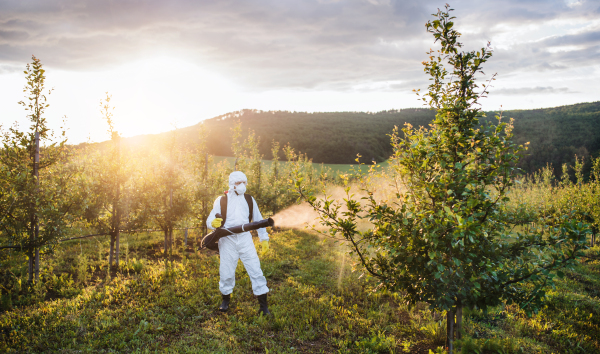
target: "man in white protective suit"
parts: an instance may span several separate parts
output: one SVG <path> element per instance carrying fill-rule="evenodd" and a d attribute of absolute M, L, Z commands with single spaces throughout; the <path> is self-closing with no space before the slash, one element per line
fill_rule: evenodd
<path fill-rule="evenodd" d="M 266 315 L 270 314 L 267 303 L 267 295 L 269 291 L 266 280 L 261 269 L 259 258 L 249 231 L 220 238 L 218 243 L 220 258 L 220 275 L 219 288 L 222 295 L 222 303 L 218 310 L 224 312 L 228 311 L 232 291 L 235 285 L 235 271 L 240 258 L 251 280 L 253 293 L 257 296 L 260 307 L 258 313 Z M 213 208 L 207 219 L 207 224 L 212 229 L 222 226 L 226 228 L 245 224 L 249 222 L 249 215 L 256 221 L 262 220 L 261 214 L 254 198 L 244 195 L 247 184 L 247 177 L 240 171 L 233 171 L 229 177 L 229 189 L 224 196 L 220 196 L 215 200 Z M 262 228 L 257 230 L 263 252 L 268 250 L 269 237 L 266 229 Z M 226 206 L 226 215 L 222 214 L 221 206 Z M 216 218 L 217 213 L 221 214 L 223 218 Z M 250 204 L 252 204 L 252 213 L 250 213 Z M 226 197 L 226 202 L 220 200 Z M 221 224 L 225 218 L 224 226 Z"/>

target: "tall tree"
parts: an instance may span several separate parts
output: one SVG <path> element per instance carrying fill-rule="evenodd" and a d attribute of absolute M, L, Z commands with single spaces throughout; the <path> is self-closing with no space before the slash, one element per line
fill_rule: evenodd
<path fill-rule="evenodd" d="M 586 235 L 589 231 L 586 225 L 561 218 L 549 221 L 545 228 L 523 235 L 511 233 L 515 218 L 503 209 L 507 194 L 518 171 L 515 166 L 522 148 L 512 143 L 512 122 L 480 125 L 479 99 L 486 95 L 487 87 L 476 84 L 476 76 L 482 73 L 482 65 L 493 55 L 489 45 L 477 51 L 461 51 L 460 34 L 455 28 L 447 5 L 445 11 L 439 9 L 434 19 L 426 24 L 427 29 L 441 45 L 441 49 L 429 51 L 429 60 L 423 63 L 432 83 L 421 99 L 438 113 L 429 127 L 416 129 L 408 124 L 400 134 L 397 130 L 392 134 L 393 156 L 392 166 L 398 177 L 399 186 L 395 200 L 386 201 L 376 200 L 368 179 L 372 175 L 363 175 L 360 180 L 367 195 L 362 203 L 347 188 L 344 203 L 328 199 L 319 200 L 304 187 L 301 177 L 296 181 L 299 191 L 320 214 L 322 222 L 329 227 L 332 235 L 342 235 L 349 243 L 366 271 L 384 287 L 403 291 L 409 303 L 426 302 L 434 309 L 447 311 L 448 347 L 452 353 L 455 325 L 460 325 L 463 306 L 482 308 L 497 305 L 502 301 L 515 302 L 532 311 L 541 305 L 545 287 L 551 284 L 554 276 L 551 271 L 570 266 L 586 246 Z M 373 227 L 365 232 L 358 231 L 357 222 L 362 219 L 370 221 Z"/>
<path fill-rule="evenodd" d="M 52 91 L 45 89 L 45 71 L 40 60 L 32 55 L 32 62 L 26 66 L 26 84 L 23 90 L 26 94 L 26 100 L 18 102 L 27 110 L 30 124 L 28 131 L 21 131 L 16 124 L 4 131 L 2 137 L 3 151 L 0 155 L 2 202 L 2 218 L 1 231 L 3 238 L 11 244 L 9 247 L 17 248 L 26 253 L 29 259 L 28 278 L 30 282 L 39 278 L 40 258 L 40 250 L 51 249 L 67 226 L 69 212 L 76 208 L 71 200 L 76 200 L 77 196 L 70 196 L 70 184 L 78 172 L 75 166 L 66 164 L 67 158 L 65 131 L 57 137 L 47 125 L 45 110 L 48 106 L 47 95 Z"/>

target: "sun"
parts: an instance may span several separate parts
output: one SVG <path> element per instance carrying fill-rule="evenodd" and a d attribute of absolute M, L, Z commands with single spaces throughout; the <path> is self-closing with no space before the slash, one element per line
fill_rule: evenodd
<path fill-rule="evenodd" d="M 115 128 L 125 137 L 143 134 L 153 134 L 198 123 L 202 119 L 226 112 L 231 105 L 227 101 L 240 90 L 231 80 L 189 62 L 171 57 L 161 56 L 142 60 L 124 65 L 105 73 L 106 82 L 110 82 L 110 88 L 106 90 L 112 95 L 112 102 L 114 106 Z"/>

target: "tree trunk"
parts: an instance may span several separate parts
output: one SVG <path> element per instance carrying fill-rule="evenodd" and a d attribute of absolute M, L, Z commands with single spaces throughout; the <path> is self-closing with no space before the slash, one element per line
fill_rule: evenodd
<path fill-rule="evenodd" d="M 208 209 L 207 211 L 209 201 L 208 200 L 208 193 L 206 185 L 206 181 L 208 176 L 208 152 L 206 152 L 205 157 L 205 161 L 203 179 L 203 186 L 204 190 L 202 196 L 202 209 L 203 213 L 202 218 L 203 231 L 199 238 L 201 238 L 209 232 L 207 227 L 206 220 L 208 216 Z M 197 234 L 196 239 L 195 247 L 199 247 L 200 243 L 199 239 Z"/>
<path fill-rule="evenodd" d="M 31 238 L 33 250 L 30 255 L 29 272 L 29 281 L 31 282 L 33 279 L 33 274 L 35 271 L 35 281 L 39 280 L 39 249 L 37 242 L 39 235 L 39 230 L 38 219 L 36 215 L 36 210 L 33 208 L 31 218 Z M 35 192 L 37 196 L 37 194 L 39 187 L 39 157 L 40 159 L 39 150 L 39 133 L 36 128 L 34 136 L 34 152 L 33 175 L 35 180 L 36 188 Z"/>
<path fill-rule="evenodd" d="M 112 268 L 113 264 L 114 246 L 115 240 L 115 236 L 114 231 L 111 231 L 110 234 L 110 240 L 109 259 L 109 269 Z"/>
<path fill-rule="evenodd" d="M 168 248 L 168 236 L 169 232 L 167 227 L 165 230 L 164 228 L 164 254 L 165 258 L 167 256 Z"/>
<path fill-rule="evenodd" d="M 34 278 L 35 260 L 35 246 L 34 248 L 35 240 L 35 233 L 34 229 L 35 221 L 35 217 L 34 212 L 32 212 L 31 216 L 31 220 L 30 243 L 30 247 L 31 247 L 28 253 L 29 260 L 28 265 L 28 281 L 29 283 L 33 283 Z"/>
<path fill-rule="evenodd" d="M 116 238 L 115 245 L 115 264 L 118 269 L 119 266 L 119 254 L 120 250 L 119 246 L 120 240 L 120 232 L 117 228 L 116 233 L 116 235 L 115 240 Z"/>
<path fill-rule="evenodd" d="M 448 349 L 448 354 L 452 354 L 453 352 L 453 345 L 454 327 L 455 315 L 454 311 L 449 310 L 447 313 L 447 333 L 446 346 Z"/>
<path fill-rule="evenodd" d="M 36 247 L 35 250 L 35 278 L 37 282 L 39 280 L 40 268 L 40 260 L 39 247 Z M 37 225 L 36 226 L 36 237 L 39 233 L 39 229 Z"/>
<path fill-rule="evenodd" d="M 462 328 L 462 323 L 463 315 L 462 317 L 463 309 L 462 305 L 457 305 L 456 314 L 456 325 L 454 329 L 456 339 L 461 339 L 462 337 L 462 332 L 461 334 Z"/>
<path fill-rule="evenodd" d="M 115 138 L 116 150 L 117 174 L 116 172 L 115 195 L 113 201 L 113 222 L 112 229 L 113 227 L 111 238 L 112 238 L 111 251 L 111 268 L 112 266 L 112 257 L 113 243 L 114 245 L 114 252 L 115 266 L 119 268 L 119 242 L 120 234 L 119 230 L 120 224 L 120 180 L 120 166 L 121 168 L 120 159 L 120 148 L 121 142 L 120 137 L 116 136 Z"/>
<path fill-rule="evenodd" d="M 113 200 L 112 211 L 112 224 L 110 232 L 109 231 L 110 236 L 110 240 L 109 261 L 109 268 L 112 268 L 113 264 L 114 256 L 115 249 L 116 233 L 117 228 L 115 227 L 116 223 L 116 204 L 115 200 Z"/>
<path fill-rule="evenodd" d="M 173 189 L 174 188 L 170 187 L 169 202 L 169 210 L 168 217 L 169 215 L 168 231 L 168 238 L 169 236 L 168 243 L 169 250 L 171 253 L 169 254 L 172 254 L 172 246 L 173 248 L 172 239 L 172 228 L 171 224 L 172 218 L 171 218 L 173 210 Z"/>
<path fill-rule="evenodd" d="M 28 265 L 28 282 L 31 283 L 33 282 L 34 264 L 34 254 L 33 250 L 30 250 L 28 253 L 29 260 Z"/>

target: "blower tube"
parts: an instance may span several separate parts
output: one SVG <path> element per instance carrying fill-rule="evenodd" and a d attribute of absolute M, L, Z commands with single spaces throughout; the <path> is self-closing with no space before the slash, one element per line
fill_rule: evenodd
<path fill-rule="evenodd" d="M 231 227 L 227 228 L 221 227 L 212 232 L 207 235 L 202 239 L 201 244 L 199 250 L 206 248 L 213 250 L 218 250 L 218 241 L 220 238 L 235 234 L 267 227 L 274 226 L 274 220 L 271 218 L 266 219 L 241 225 Z M 216 217 L 221 217 L 221 214 L 216 214 Z"/>

